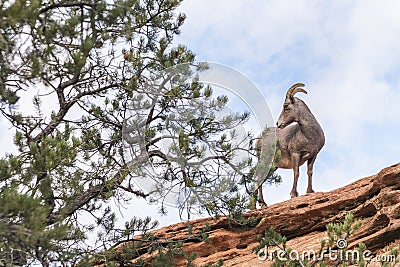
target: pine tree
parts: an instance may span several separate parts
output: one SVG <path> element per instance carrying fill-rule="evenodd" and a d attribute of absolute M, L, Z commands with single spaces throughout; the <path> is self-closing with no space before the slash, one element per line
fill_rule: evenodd
<path fill-rule="evenodd" d="M 183 196 L 181 209 L 191 211 L 191 207 L 198 207 L 214 214 L 245 203 L 233 178 L 244 176 L 252 163 L 247 159 L 240 161 L 234 160 L 237 151 L 243 150 L 242 143 L 234 143 L 235 127 L 248 119 L 248 113 L 225 116 L 215 116 L 229 100 L 224 96 L 213 97 L 212 88 L 198 82 L 192 72 L 208 68 L 206 64 L 195 63 L 195 55 L 183 45 L 172 46 L 173 38 L 178 34 L 186 16 L 175 12 L 181 0 L 83 0 L 75 1 L 55 0 L 0 1 L 0 109 L 3 120 L 8 120 L 14 135 L 15 152 L 6 154 L 0 161 L 0 264 L 15 266 L 25 264 L 32 258 L 47 266 L 53 261 L 74 262 L 84 259 L 92 249 L 85 245 L 88 234 L 96 225 L 83 223 L 77 219 L 80 214 L 90 214 L 104 230 L 101 238 L 107 245 L 130 237 L 137 232 L 145 232 L 154 227 L 156 223 L 134 219 L 122 230 L 115 229 L 115 215 L 106 203 L 111 199 L 122 202 L 133 196 L 162 201 L 160 209 L 164 210 L 163 199 L 171 183 L 177 185 Z M 142 191 L 134 182 L 135 178 L 151 175 L 163 185 L 153 192 Z M 18 103 L 21 97 L 31 98 L 34 108 L 31 112 Z M 178 64 L 184 64 L 173 72 L 163 71 Z M 166 139 L 171 141 L 165 150 L 159 148 Z M 150 167 L 157 169 L 156 173 L 145 172 Z M 219 188 L 218 195 L 211 190 Z"/>

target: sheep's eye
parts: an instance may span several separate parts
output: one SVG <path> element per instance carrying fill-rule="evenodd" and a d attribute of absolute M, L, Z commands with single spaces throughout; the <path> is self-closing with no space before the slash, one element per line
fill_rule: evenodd
<path fill-rule="evenodd" d="M 284 105 L 284 111 L 289 111 L 290 109 L 288 105 Z"/>

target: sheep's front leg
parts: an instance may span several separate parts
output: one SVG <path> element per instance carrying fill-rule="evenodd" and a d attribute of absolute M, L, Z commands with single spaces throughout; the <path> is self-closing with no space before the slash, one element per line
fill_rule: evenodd
<path fill-rule="evenodd" d="M 291 159 L 292 160 L 294 176 L 293 187 L 290 194 L 291 196 L 291 198 L 297 197 L 298 196 L 297 187 L 298 180 L 299 176 L 299 168 L 300 154 L 296 153 L 293 153 Z"/>
<path fill-rule="evenodd" d="M 316 159 L 316 156 L 310 158 L 307 163 L 307 167 L 308 181 L 307 193 L 312 193 L 314 192 L 312 188 L 312 183 L 313 167 L 314 163 Z"/>

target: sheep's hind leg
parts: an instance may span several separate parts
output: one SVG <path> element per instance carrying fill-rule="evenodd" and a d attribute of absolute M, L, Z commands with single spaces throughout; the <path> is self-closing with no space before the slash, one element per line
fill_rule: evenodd
<path fill-rule="evenodd" d="M 257 200 L 260 206 L 260 208 L 264 208 L 268 206 L 267 205 L 264 200 L 263 196 L 262 185 L 257 189 L 258 191 L 258 198 Z"/>

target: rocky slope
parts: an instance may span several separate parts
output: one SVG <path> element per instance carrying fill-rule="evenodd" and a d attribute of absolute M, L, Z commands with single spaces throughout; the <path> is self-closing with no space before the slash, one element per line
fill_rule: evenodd
<path fill-rule="evenodd" d="M 253 249 L 259 244 L 256 237 L 272 226 L 281 234 L 288 238 L 287 245 L 300 252 L 307 250 L 318 250 L 322 239 L 326 236 L 326 225 L 331 222 L 343 221 L 346 214 L 351 213 L 357 218 L 364 219 L 361 229 L 347 241 L 350 249 L 360 242 L 365 243 L 366 247 L 376 255 L 382 254 L 384 250 L 400 243 L 400 163 L 384 169 L 375 175 L 361 179 L 347 186 L 325 193 L 320 192 L 301 196 L 287 201 L 270 206 L 264 209 L 248 212 L 245 217 L 252 217 L 256 219 L 255 227 L 244 227 L 230 223 L 228 219 L 224 217 L 215 220 L 211 218 L 191 221 L 193 232 L 199 232 L 208 221 L 210 226 L 209 237 L 209 242 L 199 242 L 189 236 L 187 223 L 180 223 L 163 228 L 153 232 L 156 236 L 172 240 L 186 239 L 183 245 L 183 249 L 188 252 L 196 252 L 198 256 L 194 263 L 200 266 L 215 263 L 220 259 L 224 259 L 224 266 L 270 266 L 271 262 L 259 260 Z M 145 252 L 140 258 L 147 259 L 152 256 Z M 180 260 L 177 266 L 186 266 L 184 260 Z M 389 266 L 400 266 L 398 262 Z M 377 264 L 371 264 L 367 266 L 381 266 Z"/>

